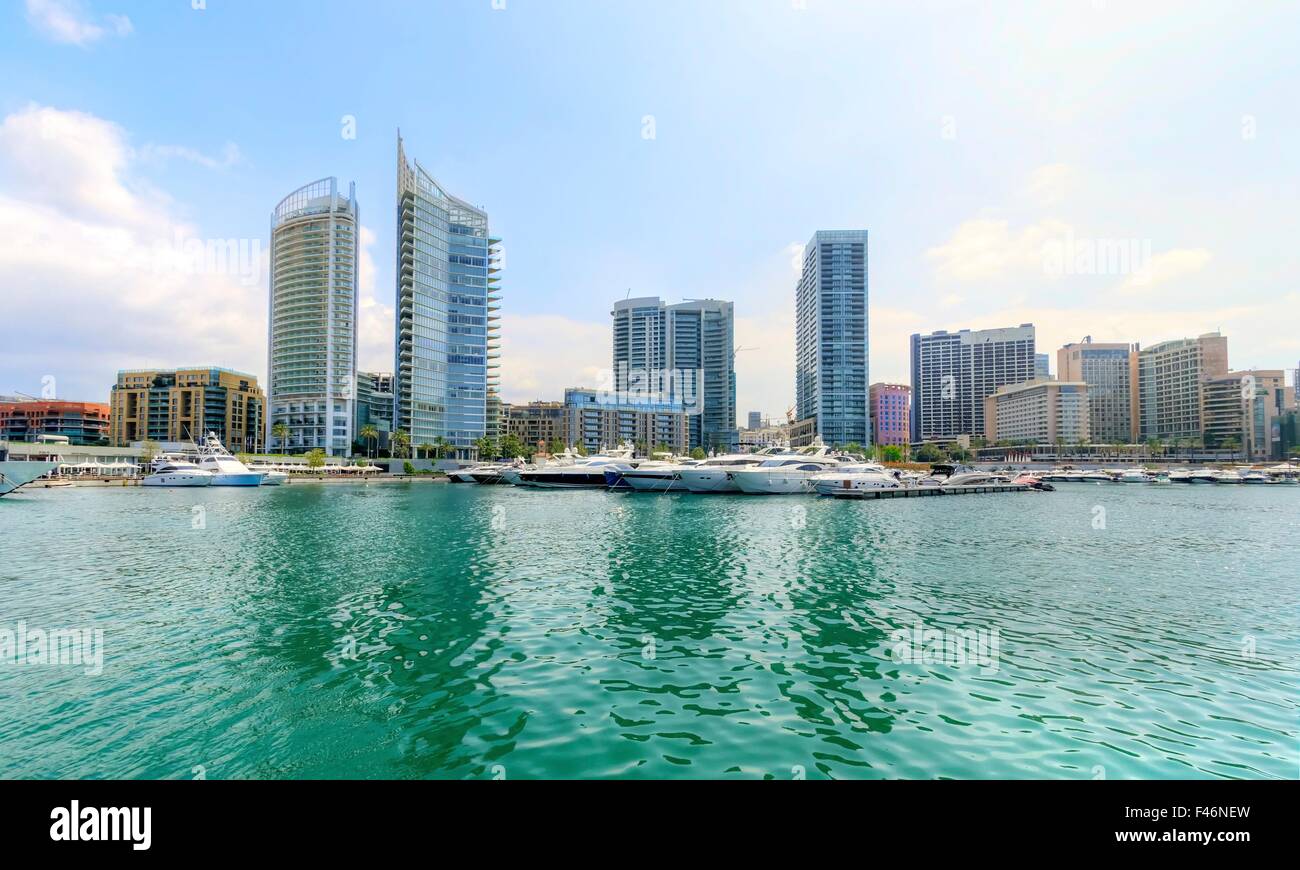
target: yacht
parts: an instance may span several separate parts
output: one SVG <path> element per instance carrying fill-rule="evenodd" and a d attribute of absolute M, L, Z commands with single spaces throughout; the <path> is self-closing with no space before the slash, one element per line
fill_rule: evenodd
<path fill-rule="evenodd" d="M 283 485 L 289 481 L 289 474 L 276 466 L 265 463 L 256 463 L 249 466 L 250 470 L 257 473 L 262 473 L 264 477 L 261 484 L 266 486 Z"/>
<path fill-rule="evenodd" d="M 1173 483 L 1172 473 L 1165 470 L 1159 470 L 1150 475 L 1148 482 L 1155 485 L 1169 485 Z"/>
<path fill-rule="evenodd" d="M 518 486 L 528 485 L 522 481 L 522 473 L 543 468 L 565 465 L 571 465 L 578 458 L 576 454 L 568 450 L 536 462 L 508 466 L 499 471 L 503 483 Z"/>
<path fill-rule="evenodd" d="M 621 448 L 610 453 L 580 458 L 570 464 L 547 466 L 521 470 L 519 476 L 521 485 L 530 487 L 571 489 L 578 488 L 603 488 L 607 486 L 605 471 L 608 466 L 630 464 L 632 448 Z"/>
<path fill-rule="evenodd" d="M 1185 469 L 1176 469 L 1167 473 L 1168 478 L 1170 483 L 1192 483 L 1192 471 Z"/>
<path fill-rule="evenodd" d="M 1149 475 L 1142 469 L 1130 469 L 1122 472 L 1118 477 L 1118 482 L 1123 483 L 1148 483 L 1151 479 Z"/>
<path fill-rule="evenodd" d="M 808 492 L 807 481 L 812 475 L 833 470 L 838 467 L 853 462 L 852 457 L 832 455 L 828 447 L 822 446 L 802 448 L 792 453 L 770 457 L 759 464 L 735 469 L 727 472 L 740 491 L 747 494 L 790 494 Z"/>
<path fill-rule="evenodd" d="M 1271 482 L 1269 476 L 1262 470 L 1251 469 L 1240 474 L 1240 482 L 1244 484 L 1267 484 Z"/>
<path fill-rule="evenodd" d="M 7 448 L 0 444 L 0 496 L 4 496 L 29 483 L 53 471 L 58 467 L 58 463 L 54 462 L 15 460 L 9 459 Z"/>
<path fill-rule="evenodd" d="M 905 489 L 909 487 L 896 474 L 876 463 L 859 463 L 846 465 L 827 471 L 813 474 L 807 481 L 808 488 L 820 495 L 838 497 L 858 497 L 873 491 Z"/>
<path fill-rule="evenodd" d="M 951 487 L 1002 485 L 1010 483 L 1011 479 L 1007 474 L 999 472 L 971 470 L 955 473 L 942 482 L 944 488 Z"/>
<path fill-rule="evenodd" d="M 512 463 L 491 463 L 477 466 L 470 470 L 470 477 L 472 482 L 482 485 L 504 485 L 509 482 L 503 475 L 506 470 L 514 468 Z"/>
<path fill-rule="evenodd" d="M 211 485 L 218 486 L 260 486 L 265 476 L 264 473 L 250 470 L 245 464 L 228 451 L 214 433 L 208 432 L 203 445 L 199 446 L 198 467 L 213 474 Z"/>
<path fill-rule="evenodd" d="M 181 460 L 168 460 L 154 463 L 152 472 L 141 481 L 142 486 L 186 487 L 209 486 L 214 482 L 214 472 L 202 469 L 192 462 Z"/>
<path fill-rule="evenodd" d="M 728 473 L 739 468 L 753 467 L 773 456 L 788 452 L 788 448 L 769 447 L 755 453 L 735 454 L 727 454 L 708 458 L 689 468 L 683 468 L 680 472 L 681 483 L 692 493 L 739 493 L 740 489 Z"/>
<path fill-rule="evenodd" d="M 688 488 L 681 476 L 682 472 L 699 464 L 698 460 L 687 460 L 678 462 L 652 460 L 640 463 L 632 467 L 606 470 L 607 485 L 611 483 L 610 476 L 615 476 L 610 488 L 620 489 L 629 488 L 634 491 L 653 492 L 686 492 Z"/>
<path fill-rule="evenodd" d="M 1217 471 L 1210 469 L 1196 469 L 1189 472 L 1188 481 L 1194 484 L 1211 484 L 1216 482 Z"/>
<path fill-rule="evenodd" d="M 1230 469 L 1221 469 L 1210 472 L 1214 483 L 1221 484 L 1239 484 L 1243 482 L 1242 476 L 1237 471 Z"/>

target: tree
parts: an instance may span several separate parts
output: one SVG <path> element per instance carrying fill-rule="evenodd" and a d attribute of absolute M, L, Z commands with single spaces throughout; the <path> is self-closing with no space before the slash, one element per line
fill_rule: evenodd
<path fill-rule="evenodd" d="M 494 458 L 497 453 L 497 447 L 495 441 L 486 435 L 475 440 L 474 445 L 480 459 L 489 459 Z"/>
<path fill-rule="evenodd" d="M 696 446 L 690 453 L 691 458 L 697 460 L 702 460 L 706 458 L 706 453 L 702 447 Z"/>
<path fill-rule="evenodd" d="M 435 458 L 441 459 L 446 457 L 447 453 L 451 451 L 452 445 L 444 436 L 437 436 L 434 440 L 433 450 Z"/>
<path fill-rule="evenodd" d="M 410 461 L 406 461 L 403 465 L 404 473 L 407 475 L 413 475 L 417 472 L 414 466 Z"/>
<path fill-rule="evenodd" d="M 308 469 L 318 470 L 325 465 L 325 451 L 319 448 L 315 448 L 307 452 L 305 456 Z"/>
<path fill-rule="evenodd" d="M 885 445 L 882 450 L 883 457 L 885 462 L 897 463 L 902 461 L 903 457 L 903 453 L 902 448 L 897 445 Z"/>
<path fill-rule="evenodd" d="M 584 457 L 588 455 L 587 449 L 583 443 L 580 442 L 575 446 L 574 451 L 578 456 L 582 456 Z"/>
<path fill-rule="evenodd" d="M 410 443 L 410 436 L 404 431 L 398 430 L 393 432 L 390 438 L 390 454 L 395 458 L 405 456 Z"/>
<path fill-rule="evenodd" d="M 147 471 L 150 469 L 154 460 L 159 454 L 160 450 L 160 446 L 156 441 L 150 440 L 144 440 L 141 445 L 141 463 Z"/>
<path fill-rule="evenodd" d="M 553 455 L 561 453 L 565 451 L 565 445 L 563 441 L 559 439 L 552 439 L 547 446 L 547 452 Z"/>
<path fill-rule="evenodd" d="M 273 435 L 277 440 L 278 446 L 281 453 L 286 453 L 286 442 L 289 436 L 290 432 L 289 426 L 283 422 L 278 422 L 273 425 L 271 430 Z M 269 444 L 266 452 L 269 452 Z"/>
<path fill-rule="evenodd" d="M 440 446 L 435 448 L 435 445 L 428 442 L 423 442 L 415 449 L 418 457 L 421 453 L 427 458 L 436 451 L 441 451 Z"/>
<path fill-rule="evenodd" d="M 849 442 L 842 447 L 843 452 L 853 454 L 863 454 L 863 447 L 857 442 Z"/>
<path fill-rule="evenodd" d="M 943 455 L 939 448 L 935 445 L 930 443 L 926 443 L 916 450 L 915 456 L 917 461 L 925 463 L 934 463 L 942 460 Z"/>
<path fill-rule="evenodd" d="M 361 428 L 360 433 L 361 440 L 368 442 L 373 442 L 376 446 L 379 435 L 378 429 L 372 424 L 367 424 Z M 368 456 L 371 455 L 368 451 Z"/>
<path fill-rule="evenodd" d="M 505 458 L 512 459 L 525 455 L 526 451 L 524 446 L 518 437 L 513 434 L 508 434 L 502 438 L 499 448 L 500 455 Z"/>

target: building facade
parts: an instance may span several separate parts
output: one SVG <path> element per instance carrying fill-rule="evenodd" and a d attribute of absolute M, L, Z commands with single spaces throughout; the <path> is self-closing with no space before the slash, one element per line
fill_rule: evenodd
<path fill-rule="evenodd" d="M 204 367 L 169 370 L 120 370 L 110 400 L 110 439 L 112 446 L 121 447 L 148 440 L 158 442 L 188 442 L 202 439 L 207 432 L 214 432 L 231 452 L 255 453 L 263 451 L 266 398 L 255 376 L 217 367 Z"/>
<path fill-rule="evenodd" d="M 754 430 L 762 427 L 762 414 L 758 411 L 750 411 L 747 415 L 747 429 Z"/>
<path fill-rule="evenodd" d="M 268 367 L 267 443 L 282 453 L 322 450 L 333 456 L 350 456 L 355 436 L 359 234 L 359 216 L 354 183 L 343 196 L 336 177 L 313 182 L 289 194 L 274 209 L 271 220 Z M 288 428 L 283 438 L 275 433 Z"/>
<path fill-rule="evenodd" d="M 1035 353 L 1035 379 L 1050 379 L 1052 376 L 1050 370 L 1050 362 L 1049 355 L 1045 353 Z"/>
<path fill-rule="evenodd" d="M 21 400 L 10 402 L 0 402 L 0 441 L 19 442 L 34 442 L 41 436 L 54 436 L 67 439 L 68 444 L 78 446 L 106 446 L 109 442 L 110 420 L 110 404 L 46 400 Z"/>
<path fill-rule="evenodd" d="M 571 441 L 568 428 L 568 411 L 565 402 L 545 401 L 536 401 L 525 404 L 511 404 L 503 407 L 504 435 L 514 435 L 525 447 L 546 450 L 555 441 L 569 447 Z"/>
<path fill-rule="evenodd" d="M 1200 443 L 1204 437 L 1204 385 L 1208 380 L 1225 378 L 1228 374 L 1227 338 L 1216 332 L 1205 334 L 1197 338 L 1186 338 L 1162 342 L 1138 352 L 1138 382 L 1140 439 L 1145 442 L 1155 440 L 1166 443 L 1181 441 Z"/>
<path fill-rule="evenodd" d="M 801 275 L 796 288 L 796 419 L 815 421 L 816 433 L 828 445 L 858 444 L 869 447 L 871 440 L 869 413 L 868 232 L 864 230 L 816 232 L 805 249 Z"/>
<path fill-rule="evenodd" d="M 392 373 L 356 372 L 356 415 L 354 426 L 357 441 L 370 449 L 383 450 L 389 447 L 392 430 L 394 402 L 393 387 L 393 377 Z M 379 436 L 373 440 L 364 439 L 360 433 L 368 426 L 373 426 Z"/>
<path fill-rule="evenodd" d="M 611 449 L 623 444 L 638 446 L 645 452 L 664 444 L 676 454 L 690 450 L 688 416 L 681 402 L 664 400 L 623 402 L 620 395 L 593 389 L 570 388 L 565 390 L 566 442 L 571 446 L 581 446 L 591 453 Z"/>
<path fill-rule="evenodd" d="M 985 436 L 990 443 L 1009 442 L 1016 444 L 1083 444 L 1090 440 L 1089 386 L 1081 381 L 1068 381 L 1046 378 L 1000 387 L 984 400 Z"/>
<path fill-rule="evenodd" d="M 1232 372 L 1223 377 L 1206 378 L 1202 387 L 1203 409 L 1203 439 L 1205 447 L 1240 450 L 1243 457 L 1252 461 L 1264 461 L 1284 458 L 1282 427 L 1285 414 L 1296 407 L 1293 391 L 1286 387 L 1284 370 L 1251 370 Z"/>
<path fill-rule="evenodd" d="M 652 397 L 680 403 L 688 416 L 689 447 L 725 451 L 738 450 L 739 438 L 736 420 L 734 357 L 734 311 L 732 302 L 707 299 L 667 304 L 657 297 L 642 297 L 617 301 L 612 311 L 614 390 L 631 398 Z"/>
<path fill-rule="evenodd" d="M 905 385 L 880 383 L 870 385 L 869 392 L 871 414 L 872 444 L 877 445 L 890 445 L 903 446 L 908 444 L 910 439 L 911 389 Z"/>
<path fill-rule="evenodd" d="M 1082 342 L 1068 344 L 1057 351 L 1057 377 L 1063 381 L 1082 381 L 1088 385 L 1091 439 L 1096 443 L 1135 443 L 1140 439 L 1138 392 L 1138 348 L 1137 344 L 1095 342 L 1088 336 Z"/>
<path fill-rule="evenodd" d="M 914 444 L 951 441 L 960 437 L 985 437 L 985 400 L 1000 387 L 1034 380 L 1035 362 L 1035 329 L 1030 323 L 1016 327 L 982 330 L 938 331 L 928 335 L 912 334 L 910 351 L 911 377 L 911 439 Z"/>
<path fill-rule="evenodd" d="M 477 452 L 474 442 L 483 436 L 498 437 L 500 428 L 499 373 L 500 240 L 490 236 L 488 213 L 448 193 L 418 162 L 408 162 L 399 136 L 397 156 L 397 302 L 395 314 L 395 429 L 409 434 L 412 444 L 447 442 L 457 458 L 473 458 Z"/>

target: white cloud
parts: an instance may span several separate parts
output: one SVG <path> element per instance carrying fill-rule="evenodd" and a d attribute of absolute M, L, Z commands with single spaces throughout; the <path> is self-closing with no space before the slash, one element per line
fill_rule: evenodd
<path fill-rule="evenodd" d="M 236 143 L 227 142 L 218 158 L 195 149 L 183 146 L 147 144 L 140 149 L 140 156 L 142 160 L 158 162 L 170 159 L 181 159 L 211 169 L 224 169 L 232 167 L 242 162 L 243 156 Z"/>
<path fill-rule="evenodd" d="M 1031 200 L 1041 206 L 1052 206 L 1063 202 L 1070 196 L 1077 180 L 1077 169 L 1065 163 L 1055 163 L 1040 167 L 1031 172 L 1026 187 L 1026 193 Z"/>
<path fill-rule="evenodd" d="M 1119 292 L 1129 294 L 1142 293 L 1163 284 L 1200 272 L 1211 260 L 1210 252 L 1203 249 L 1176 249 L 1155 255 L 1136 273 L 1125 280 L 1115 289 Z"/>
<path fill-rule="evenodd" d="M 106 36 L 126 36 L 133 32 L 133 26 L 127 16 L 107 13 L 97 19 L 76 0 L 26 0 L 26 10 L 29 23 L 40 32 L 55 42 L 85 46 L 97 41 Z"/>
<path fill-rule="evenodd" d="M 118 368 L 214 364 L 262 375 L 265 366 L 266 336 L 265 254 L 261 239 L 204 238 L 199 228 L 175 216 L 169 198 L 154 192 L 132 175 L 134 156 L 125 132 L 115 124 L 85 113 L 32 106 L 5 117 L 0 125 L 0 236 L 0 274 L 6 275 L 5 324 L 22 324 L 23 344 L 0 345 L 0 369 L 20 381 L 0 387 L 25 391 L 44 373 L 58 376 L 61 394 L 73 400 L 104 401 Z M 43 349 L 45 357 L 33 357 L 33 349 Z"/>
<path fill-rule="evenodd" d="M 360 229 L 358 275 L 358 369 L 363 371 L 392 372 L 394 365 L 394 306 L 380 302 L 376 297 L 376 271 L 371 249 L 376 239 L 374 231 L 363 225 Z"/>
<path fill-rule="evenodd" d="M 1069 235 L 1072 231 L 1069 226 L 1058 220 L 1044 220 L 1017 231 L 1012 230 L 1008 221 L 988 218 L 978 218 L 962 222 L 946 243 L 926 250 L 926 255 L 934 264 L 938 279 L 965 282 L 987 281 L 1034 274 L 1044 276 L 1044 246 L 1048 243 Z"/>
<path fill-rule="evenodd" d="M 564 388 L 572 386 L 602 386 L 609 382 L 608 372 L 612 364 L 612 348 L 609 324 L 573 320 L 562 315 L 540 314 L 531 315 L 502 313 L 502 399 L 509 403 L 524 403 L 535 400 L 562 401 Z"/>

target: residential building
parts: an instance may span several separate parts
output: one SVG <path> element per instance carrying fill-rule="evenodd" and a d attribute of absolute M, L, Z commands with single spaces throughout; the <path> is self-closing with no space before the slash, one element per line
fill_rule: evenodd
<path fill-rule="evenodd" d="M 1035 353 L 1035 379 L 1051 379 L 1049 354 L 1044 353 Z"/>
<path fill-rule="evenodd" d="M 762 428 L 762 416 L 760 411 L 749 411 L 747 417 L 747 428 L 751 430 Z"/>
<path fill-rule="evenodd" d="M 262 452 L 266 398 L 254 375 L 210 366 L 161 370 L 120 370 L 110 398 L 110 439 L 112 446 L 126 446 L 148 440 L 158 442 L 188 442 L 203 438 L 207 432 L 215 433 L 231 452 Z"/>
<path fill-rule="evenodd" d="M 1231 372 L 1222 377 L 1206 378 L 1202 386 L 1203 406 L 1203 438 L 1205 447 L 1240 450 L 1243 457 L 1253 461 L 1263 461 L 1283 458 L 1281 425 L 1285 413 L 1295 408 L 1294 394 L 1286 388 L 1284 370 L 1251 370 Z"/>
<path fill-rule="evenodd" d="M 872 432 L 872 444 L 906 446 L 910 441 L 911 389 L 905 385 L 881 383 L 871 384 L 869 391 Z"/>
<path fill-rule="evenodd" d="M 521 405 L 512 404 L 503 406 L 504 435 L 514 435 L 525 447 L 547 449 L 554 441 L 568 446 L 570 442 L 568 427 L 568 408 L 564 402 L 539 400 Z"/>
<path fill-rule="evenodd" d="M 580 445 L 590 452 L 611 449 L 622 444 L 638 445 L 644 452 L 666 444 L 673 452 L 684 453 L 690 450 L 688 416 L 682 402 L 652 397 L 639 397 L 629 403 L 622 394 L 584 388 L 570 388 L 565 390 L 566 427 L 567 443 L 575 447 Z"/>
<path fill-rule="evenodd" d="M 356 377 L 356 417 L 354 425 L 356 440 L 369 449 L 382 450 L 389 447 L 392 430 L 394 404 L 393 375 L 389 373 L 359 372 Z M 361 437 L 361 430 L 372 425 L 378 433 L 378 438 L 371 442 Z"/>
<path fill-rule="evenodd" d="M 267 443 L 282 453 L 319 449 L 332 456 L 350 456 L 355 436 L 359 245 L 359 214 L 354 183 L 343 196 L 336 178 L 324 178 L 291 192 L 274 209 L 271 219 L 268 367 L 269 411 L 267 415 Z M 288 427 L 284 438 L 274 434 L 283 427 Z"/>
<path fill-rule="evenodd" d="M 790 424 L 773 425 L 770 421 L 767 425 L 745 430 L 740 433 L 740 450 L 747 452 L 769 447 L 789 445 L 790 439 Z"/>
<path fill-rule="evenodd" d="M 790 447 L 795 448 L 811 446 L 818 442 L 822 437 L 818 434 L 818 423 L 817 418 L 811 417 L 800 420 L 792 421 L 787 424 Z"/>
<path fill-rule="evenodd" d="M 962 437 L 985 437 L 985 399 L 1000 387 L 1034 380 L 1035 365 L 1035 330 L 1031 323 L 1015 327 L 981 330 L 937 331 L 928 335 L 912 334 L 911 339 L 911 440 L 914 445 L 927 442 L 946 443 Z"/>
<path fill-rule="evenodd" d="M 412 444 L 437 444 L 443 438 L 457 458 L 474 458 L 479 437 L 499 435 L 500 403 L 498 397 L 500 288 L 497 275 L 500 265 L 500 240 L 490 236 L 488 213 L 448 193 L 418 162 L 408 162 L 400 135 L 397 152 L 397 283 L 395 371 L 395 428 L 408 434 Z"/>
<path fill-rule="evenodd" d="M 732 302 L 709 299 L 667 304 L 657 297 L 641 297 L 616 301 L 612 311 L 614 390 L 630 401 L 647 396 L 681 403 L 688 417 L 689 447 L 727 451 L 739 448 L 736 414 L 734 358 L 734 315 Z"/>
<path fill-rule="evenodd" d="M 1024 383 L 1002 386 L 984 400 L 985 437 L 990 443 L 1007 442 L 1018 444 L 1083 444 L 1090 440 L 1089 386 L 1084 382 L 1039 378 Z"/>
<path fill-rule="evenodd" d="M 805 248 L 801 275 L 796 288 L 796 419 L 814 419 L 815 433 L 828 445 L 858 444 L 869 447 L 871 436 L 869 417 L 868 264 L 868 230 L 817 231 Z"/>
<path fill-rule="evenodd" d="M 1216 332 L 1197 337 L 1166 341 L 1141 350 L 1138 354 L 1138 380 L 1140 440 L 1147 441 L 1201 443 L 1204 436 L 1204 386 L 1207 380 L 1226 378 L 1228 374 L 1227 338 Z"/>
<path fill-rule="evenodd" d="M 57 436 L 67 439 L 68 444 L 76 446 L 103 446 L 108 444 L 110 423 L 110 404 L 48 400 L 19 400 L 0 402 L 0 441 L 19 442 L 34 442 L 41 436 Z"/>
<path fill-rule="evenodd" d="M 1095 443 L 1136 443 L 1140 438 L 1138 394 L 1138 348 L 1137 344 L 1096 342 L 1088 335 L 1082 342 L 1068 344 L 1057 350 L 1057 377 L 1063 381 L 1082 381 L 1088 385 L 1091 440 Z"/>

